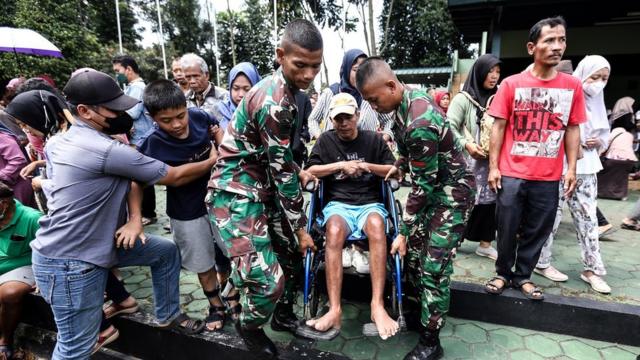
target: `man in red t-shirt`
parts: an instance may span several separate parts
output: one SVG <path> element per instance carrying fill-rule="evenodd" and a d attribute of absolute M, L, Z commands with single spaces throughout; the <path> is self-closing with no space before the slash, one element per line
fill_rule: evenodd
<path fill-rule="evenodd" d="M 489 109 L 489 114 L 496 118 L 491 133 L 489 186 L 498 193 L 496 209 L 498 256 L 496 263 L 497 275 L 486 284 L 485 288 L 488 293 L 500 294 L 505 287 L 512 285 L 519 288 L 526 297 L 533 300 L 543 300 L 544 294 L 529 279 L 539 257 L 541 249 L 552 230 L 558 201 L 559 182 L 562 176 L 564 156 L 566 152 L 568 169 L 564 177 L 564 196 L 568 196 L 574 189 L 576 182 L 576 163 L 579 145 L 579 124 L 586 120 L 584 97 L 580 81 L 576 78 L 556 71 L 555 66 L 559 63 L 566 48 L 566 24 L 562 17 L 542 19 L 531 28 L 527 45 L 528 53 L 534 57 L 533 69 L 506 78 L 502 83 Z"/>

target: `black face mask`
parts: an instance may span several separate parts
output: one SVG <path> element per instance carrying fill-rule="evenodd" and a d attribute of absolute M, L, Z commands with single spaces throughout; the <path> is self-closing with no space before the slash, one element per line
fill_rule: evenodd
<path fill-rule="evenodd" d="M 95 112 L 104 118 L 109 127 L 103 128 L 102 132 L 108 135 L 128 134 L 133 126 L 133 119 L 128 113 L 124 112 L 119 114 L 113 118 L 105 116 L 99 112 L 97 108 L 92 108 L 94 112 Z"/>
<path fill-rule="evenodd" d="M 123 113 L 114 118 L 106 118 L 106 122 L 109 126 L 108 128 L 104 128 L 103 132 L 109 135 L 125 134 L 129 133 L 133 125 L 133 119 L 128 113 L 124 112 Z"/>

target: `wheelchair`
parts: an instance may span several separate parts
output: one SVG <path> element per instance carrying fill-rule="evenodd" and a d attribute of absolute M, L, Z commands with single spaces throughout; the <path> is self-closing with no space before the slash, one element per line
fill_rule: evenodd
<path fill-rule="evenodd" d="M 325 204 L 324 199 L 324 187 L 322 182 L 312 194 L 307 210 L 308 221 L 307 231 L 312 237 L 317 248 L 315 253 L 309 248 L 305 255 L 304 265 L 303 322 L 318 316 L 319 298 L 319 293 L 317 281 L 318 273 L 324 263 L 325 247 L 324 229 L 320 225 L 320 221 Z M 396 318 L 402 330 L 406 330 L 406 323 L 402 314 L 402 259 L 397 252 L 395 256 L 387 255 L 387 283 L 391 283 L 391 293 L 390 297 L 391 311 L 390 316 Z M 388 251 L 397 234 L 398 236 L 402 212 L 401 203 L 395 199 L 394 193 L 400 186 L 397 180 L 392 179 L 381 183 L 381 199 L 388 212 L 386 238 Z M 354 239 L 348 238 L 345 244 Z M 309 191 L 314 189 L 306 189 Z"/>

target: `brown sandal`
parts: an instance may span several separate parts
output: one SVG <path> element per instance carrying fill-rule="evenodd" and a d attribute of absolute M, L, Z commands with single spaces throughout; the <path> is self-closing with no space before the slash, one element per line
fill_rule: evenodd
<path fill-rule="evenodd" d="M 522 293 L 527 299 L 536 301 L 540 301 L 544 300 L 544 295 L 542 289 L 535 285 L 532 281 L 528 280 L 523 280 L 518 284 L 518 288 L 520 289 Z M 533 287 L 530 291 L 526 291 L 523 286 L 527 284 L 531 284 Z"/>
<path fill-rule="evenodd" d="M 495 276 L 486 283 L 484 288 L 486 292 L 491 294 L 498 295 L 502 294 L 505 288 L 509 287 L 509 281 L 505 278 L 501 276 Z M 502 281 L 503 285 L 498 287 L 497 282 L 498 280 Z"/>
<path fill-rule="evenodd" d="M 139 308 L 137 301 L 134 305 L 126 307 L 118 304 L 119 303 L 112 302 L 112 303 L 102 308 L 106 319 L 109 319 L 118 315 L 123 314 L 129 314 L 137 312 Z"/>

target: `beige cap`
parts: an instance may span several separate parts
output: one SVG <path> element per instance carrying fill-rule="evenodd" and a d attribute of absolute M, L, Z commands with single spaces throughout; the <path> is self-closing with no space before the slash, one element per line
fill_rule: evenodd
<path fill-rule="evenodd" d="M 352 115 L 357 111 L 358 107 L 357 102 L 353 96 L 347 93 L 338 93 L 332 97 L 329 108 L 329 118 L 332 119 L 336 116 L 343 113 L 347 114 Z"/>

